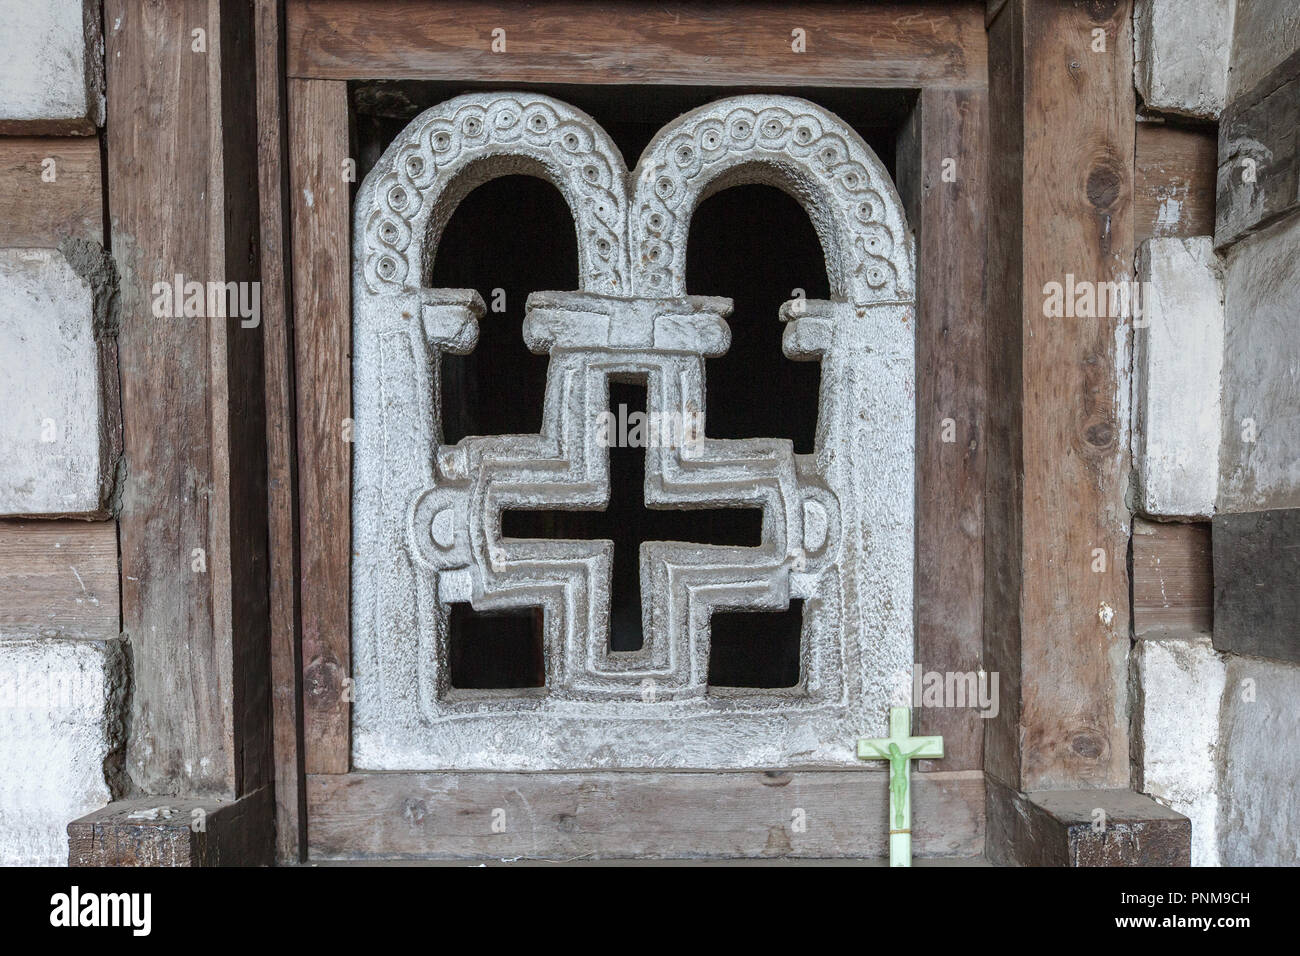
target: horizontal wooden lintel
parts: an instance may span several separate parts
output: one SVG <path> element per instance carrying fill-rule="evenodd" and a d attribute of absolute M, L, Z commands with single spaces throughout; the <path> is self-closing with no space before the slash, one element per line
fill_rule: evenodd
<path fill-rule="evenodd" d="M 829 85 L 904 87 L 936 86 L 983 87 L 987 81 L 983 11 L 978 4 L 835 4 L 788 8 L 763 4 L 618 3 L 616 15 L 573 0 L 542 4 L 462 0 L 433 4 L 396 0 L 381 5 L 354 0 L 290 0 L 287 10 L 288 75 L 295 77 L 329 79 L 414 79 L 526 83 Z"/>

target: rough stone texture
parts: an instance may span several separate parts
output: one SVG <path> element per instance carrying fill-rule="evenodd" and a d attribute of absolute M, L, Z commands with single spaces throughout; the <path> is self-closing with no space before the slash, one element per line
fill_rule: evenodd
<path fill-rule="evenodd" d="M 1300 207 L 1300 50 L 1295 51 L 1249 90 L 1236 97 L 1224 110 L 1219 129 L 1215 191 L 1215 241 L 1220 250 Z"/>
<path fill-rule="evenodd" d="M 1227 93 L 1229 102 L 1250 90 L 1270 71 L 1300 47 L 1300 5 L 1293 0 L 1236 0 L 1230 68 Z"/>
<path fill-rule="evenodd" d="M 99 339 L 104 328 L 96 320 L 97 299 L 91 286 L 58 251 L 41 249 L 0 250 L 0 405 L 6 412 L 0 420 L 0 516 L 31 515 L 101 515 L 111 481 L 111 436 L 100 393 L 104 367 Z"/>
<path fill-rule="evenodd" d="M 112 800 L 112 783 L 116 781 L 124 730 L 121 716 L 128 677 L 121 641 L 17 641 L 0 641 L 0 865 L 64 865 L 67 855 L 65 828 L 69 821 Z"/>
<path fill-rule="evenodd" d="M 1145 107 L 1154 111 L 1216 121 L 1223 109 L 1226 96 L 1234 0 L 1137 0 L 1134 7 L 1134 59 L 1135 85 Z"/>
<path fill-rule="evenodd" d="M 1138 255 L 1138 278 L 1145 283 L 1134 347 L 1134 458 L 1140 492 L 1139 509 L 1145 513 L 1165 517 L 1206 517 L 1213 514 L 1218 483 L 1217 463 L 1220 440 L 1219 385 L 1223 354 L 1224 320 L 1220 265 L 1209 236 L 1186 239 L 1158 238 L 1143 242 Z"/>
<path fill-rule="evenodd" d="M 0 132 L 65 133 L 87 133 L 103 122 L 104 104 L 103 81 L 103 43 L 99 23 L 99 3 L 94 0 L 0 0 L 0 21 L 5 25 L 0 37 Z"/>
<path fill-rule="evenodd" d="M 1214 582 L 1214 645 L 1219 650 L 1300 664 L 1300 509 L 1277 509 L 1265 511 L 1218 515 L 1213 523 Z"/>
<path fill-rule="evenodd" d="M 1218 801 L 1218 773 L 1217 769 L 1219 717 L 1226 676 L 1225 659 L 1215 652 L 1207 636 L 1191 635 L 1183 638 L 1167 637 L 1137 641 L 1133 658 L 1135 702 L 1133 746 L 1136 788 L 1188 817 L 1192 822 L 1191 862 L 1195 866 L 1216 866 L 1219 862 L 1217 831 Z"/>
<path fill-rule="evenodd" d="M 1218 512 L 1241 512 L 1300 507 L 1300 335 L 1297 330 L 1297 304 L 1300 294 L 1300 212 L 1232 246 L 1225 271 L 1225 347 L 1223 369 L 1223 419 L 1219 471 Z"/>
<path fill-rule="evenodd" d="M 883 732 L 887 707 L 912 661 L 914 355 L 914 250 L 897 195 L 880 161 L 850 127 L 812 103 L 788 97 L 738 96 L 686 114 L 660 131 L 630 175 L 610 139 L 589 117 L 559 101 L 531 94 L 476 94 L 449 100 L 414 119 L 368 176 L 357 198 L 354 264 L 354 765 L 360 769 L 732 768 L 819 764 L 855 765 L 855 736 Z M 774 184 L 802 200 L 825 248 L 832 301 L 789 302 L 782 309 L 787 357 L 821 361 L 823 386 L 815 453 L 796 456 L 787 440 L 699 440 L 647 451 L 646 503 L 681 507 L 762 506 L 763 544 L 753 549 L 655 543 L 641 547 L 644 649 L 620 654 L 608 651 L 609 553 L 607 542 L 503 539 L 499 515 L 503 508 L 601 508 L 609 497 L 608 459 L 596 436 L 609 375 L 645 375 L 650 413 L 704 421 L 704 359 L 728 348 L 730 300 L 686 295 L 684 276 L 690 216 L 702 197 L 744 181 Z M 441 352 L 472 349 L 483 304 L 473 291 L 421 288 L 442 227 L 471 187 L 517 171 L 548 178 L 567 199 L 577 227 L 580 291 L 531 295 L 524 339 L 550 358 L 542 431 L 538 435 L 474 437 L 443 446 L 437 397 Z M 450 689 L 445 658 L 448 605 L 467 600 L 478 610 L 541 605 L 544 609 L 546 692 L 467 692 Z M 793 596 L 805 600 L 802 681 L 796 689 L 709 695 L 705 686 L 711 608 L 784 609 Z"/>
<path fill-rule="evenodd" d="M 1221 862 L 1226 865 L 1300 865 L 1300 761 L 1300 666 L 1228 655 L 1227 682 L 1221 733 L 1221 764 L 1219 825 Z"/>

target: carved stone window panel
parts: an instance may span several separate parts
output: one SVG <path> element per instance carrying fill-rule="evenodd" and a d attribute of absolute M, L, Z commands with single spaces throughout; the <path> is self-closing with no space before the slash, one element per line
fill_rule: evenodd
<path fill-rule="evenodd" d="M 630 174 L 613 142 L 589 116 L 551 97 L 529 93 L 475 93 L 446 101 L 413 119 L 367 176 L 355 203 L 353 298 L 354 491 L 353 496 L 353 766 L 360 770 L 661 768 L 734 769 L 779 766 L 855 766 L 854 737 L 878 722 L 911 667 L 913 642 L 914 249 L 897 194 L 881 161 L 848 125 L 820 106 L 788 96 L 744 94 L 681 115 L 657 134 Z M 689 295 L 684 276 L 692 213 L 709 194 L 746 182 L 777 186 L 803 204 L 823 246 L 831 298 L 788 301 L 780 310 L 785 356 L 822 365 L 815 450 L 796 455 L 788 438 L 717 439 L 707 436 L 706 360 L 728 351 L 730 299 Z M 530 350 L 549 357 L 541 430 L 538 434 L 473 436 L 442 444 L 441 355 L 473 350 L 485 304 L 473 290 L 427 288 L 440 236 L 457 204 L 477 185 L 516 172 L 552 182 L 567 202 L 577 233 L 579 289 L 532 293 L 522 332 Z M 603 541 L 504 537 L 505 511 L 602 509 L 610 496 L 609 454 L 597 427 L 612 381 L 644 381 L 649 415 L 699 424 L 687 441 L 646 450 L 644 503 L 655 508 L 761 509 L 761 543 L 755 547 L 648 541 L 639 548 L 644 644 L 634 652 L 609 649 L 611 545 Z M 477 611 L 541 609 L 545 684 L 536 688 L 472 691 L 451 686 L 447 626 L 451 606 L 465 601 Z M 789 688 L 720 689 L 708 686 L 711 614 L 785 610 L 793 599 L 804 602 L 798 683 Z"/>

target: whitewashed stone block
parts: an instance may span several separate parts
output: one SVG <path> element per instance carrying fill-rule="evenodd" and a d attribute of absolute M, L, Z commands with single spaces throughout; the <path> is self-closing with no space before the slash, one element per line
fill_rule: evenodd
<path fill-rule="evenodd" d="M 0 127 L 9 132 L 64 133 L 88 133 L 103 122 L 103 43 L 99 20 L 99 3 L 88 0 L 0 0 L 0 20 L 5 26 L 0 32 Z"/>
<path fill-rule="evenodd" d="M 41 249 L 0 249 L 0 422 L 0 516 L 31 515 L 85 515 L 101 513 L 111 476 L 108 426 L 101 398 L 102 362 L 94 315 L 94 295 L 90 286 L 58 251 Z"/>
<path fill-rule="evenodd" d="M 124 743 L 122 712 L 128 677 L 119 641 L 22 641 L 0 641 L 0 865 L 67 865 L 67 823 L 109 802 L 114 797 L 105 773 L 111 773 L 112 756 Z"/>
<path fill-rule="evenodd" d="M 1137 0 L 1134 9 L 1134 55 L 1135 85 L 1145 107 L 1153 111 L 1217 121 L 1225 105 L 1233 21 L 1234 0 Z"/>
<path fill-rule="evenodd" d="M 1225 335 L 1223 377 L 1223 412 L 1218 511 L 1239 512 L 1300 507 L 1300 215 L 1299 211 L 1231 246 L 1225 271 Z"/>
<path fill-rule="evenodd" d="M 887 705 L 907 682 L 912 652 L 914 357 L 914 249 L 899 199 L 883 165 L 851 127 L 811 102 L 759 94 L 722 100 L 682 116 L 660 131 L 630 174 L 608 135 L 589 117 L 559 101 L 535 94 L 495 93 L 461 96 L 422 113 L 399 135 L 364 182 L 357 199 L 354 242 L 353 761 L 358 769 L 744 768 L 822 764 L 856 766 L 855 737 L 884 730 Z M 804 203 L 826 252 L 831 301 L 792 301 L 781 308 L 786 356 L 821 362 L 823 383 L 814 454 L 796 455 L 787 439 L 718 440 L 705 434 L 704 360 L 728 349 L 731 300 L 687 295 L 684 272 L 690 218 L 699 201 L 715 190 L 747 181 L 777 185 Z M 577 230 L 580 289 L 530 295 L 523 334 L 530 349 L 550 356 L 542 429 L 535 435 L 468 437 L 452 447 L 441 443 L 440 354 L 472 350 L 484 304 L 474 291 L 424 287 L 439 236 L 460 198 L 481 182 L 520 171 L 548 179 L 567 200 Z M 649 414 L 702 423 L 695 441 L 647 450 L 645 496 L 648 507 L 762 507 L 763 541 L 757 548 L 646 542 L 640 556 L 644 647 L 631 653 L 608 649 L 610 546 L 604 541 L 506 539 L 499 519 L 503 509 L 600 509 L 609 497 L 608 453 L 596 436 L 610 376 L 646 378 Z M 466 600 L 477 610 L 543 607 L 545 691 L 458 691 L 450 686 L 446 656 L 448 605 Z M 711 610 L 784 610 L 793 597 L 805 601 L 800 685 L 716 695 L 706 685 Z"/>
<path fill-rule="evenodd" d="M 1186 239 L 1158 238 L 1145 241 L 1138 252 L 1138 275 L 1142 283 L 1141 314 L 1135 318 L 1134 357 L 1134 457 L 1140 494 L 1139 511 L 1163 517 L 1206 517 L 1213 514 L 1218 484 L 1218 451 L 1220 443 L 1220 377 L 1223 358 L 1224 316 L 1220 266 L 1209 236 Z"/>
<path fill-rule="evenodd" d="M 1192 865 L 1213 867 L 1219 864 L 1217 822 L 1219 805 L 1217 761 L 1220 711 L 1226 672 L 1224 657 L 1215 652 L 1208 637 L 1190 635 L 1186 637 L 1138 640 L 1133 655 L 1140 711 L 1134 748 L 1139 779 L 1137 788 L 1192 820 Z"/>
<path fill-rule="evenodd" d="M 1220 755 L 1221 767 L 1219 831 L 1223 866 L 1300 866 L 1300 722 L 1300 665 L 1228 654 L 1227 683 L 1225 691 Z"/>

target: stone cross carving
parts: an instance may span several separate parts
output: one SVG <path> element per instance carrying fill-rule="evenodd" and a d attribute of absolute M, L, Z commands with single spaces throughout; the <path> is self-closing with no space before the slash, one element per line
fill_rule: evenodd
<path fill-rule="evenodd" d="M 944 757 L 942 736 L 910 737 L 910 709 L 906 707 L 891 707 L 889 714 L 889 737 L 881 739 L 859 739 L 857 745 L 858 759 L 870 760 L 883 759 L 888 761 L 890 769 L 889 794 L 889 866 L 911 866 L 910 764 L 913 759 Z"/>
<path fill-rule="evenodd" d="M 845 740 L 888 700 L 893 674 L 910 669 L 912 640 L 914 246 L 891 182 L 870 148 L 840 119 L 803 99 L 763 95 L 734 96 L 686 114 L 660 131 L 630 174 L 608 136 L 589 116 L 551 97 L 522 93 L 478 93 L 451 99 L 414 119 L 367 176 L 356 201 L 354 246 L 353 763 L 359 769 L 559 769 L 618 767 L 729 768 L 854 762 Z M 796 456 L 788 439 L 719 440 L 706 436 L 704 362 L 728 349 L 730 299 L 686 294 L 686 243 L 695 206 L 715 191 L 749 181 L 774 185 L 800 199 L 825 249 L 831 299 L 789 301 L 780 310 L 785 355 L 822 364 L 815 452 Z M 513 172 L 537 175 L 558 187 L 577 229 L 580 288 L 529 295 L 522 335 L 532 351 L 550 356 L 541 429 L 538 434 L 478 436 L 443 445 L 438 400 L 442 353 L 472 350 L 485 306 L 475 291 L 426 287 L 440 234 L 461 198 L 482 182 Z M 702 423 L 698 441 L 646 450 L 645 501 L 653 507 L 753 507 L 763 511 L 761 544 L 757 548 L 654 542 L 642 546 L 643 647 L 635 652 L 609 650 L 610 545 L 600 541 L 513 539 L 501 535 L 501 513 L 513 509 L 599 509 L 609 498 L 608 454 L 596 427 L 612 376 L 647 381 L 647 412 Z M 458 601 L 478 609 L 543 608 L 545 687 L 543 691 L 468 691 L 450 686 L 447 663 L 447 608 Z M 793 596 L 805 601 L 800 683 L 792 689 L 714 692 L 706 684 L 712 610 L 784 610 Z"/>

